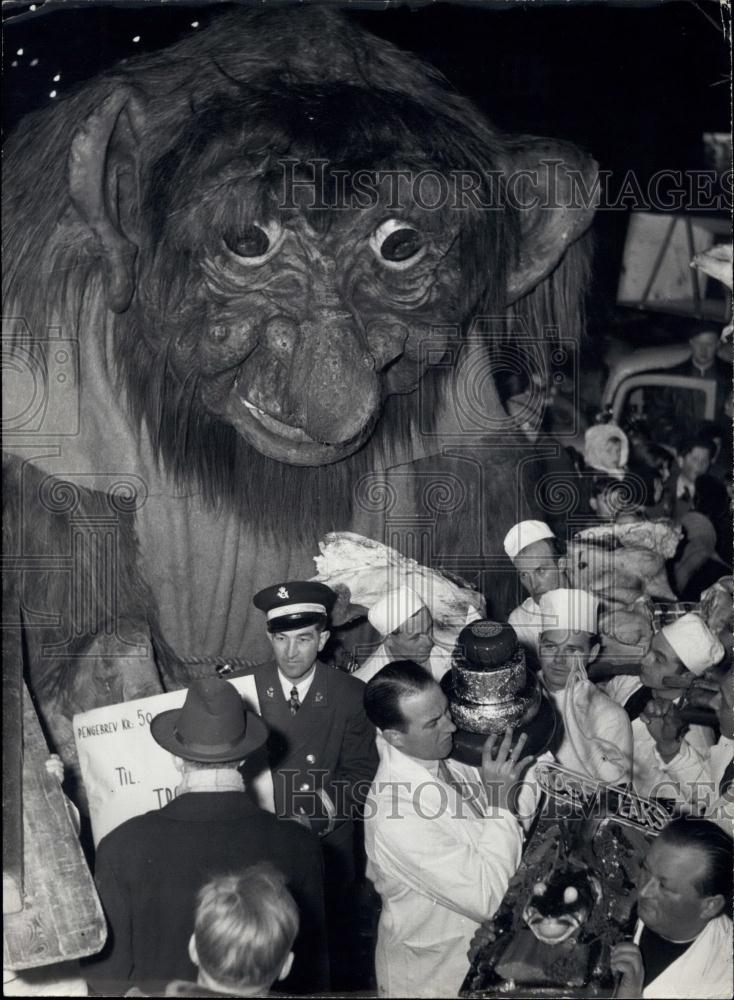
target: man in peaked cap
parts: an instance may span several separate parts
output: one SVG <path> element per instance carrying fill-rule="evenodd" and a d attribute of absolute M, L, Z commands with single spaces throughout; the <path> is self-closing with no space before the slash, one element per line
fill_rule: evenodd
<path fill-rule="evenodd" d="M 226 681 L 214 676 L 191 684 L 182 708 L 159 713 L 150 723 L 153 738 L 175 757 L 182 779 L 173 802 L 124 822 L 104 837 L 97 848 L 95 878 L 109 926 L 107 947 L 89 963 L 87 978 L 100 996 L 120 995 L 133 984 L 196 979 L 196 969 L 189 956 L 188 943 L 194 923 L 197 893 L 211 877 L 235 872 L 260 861 L 269 861 L 281 871 L 300 909 L 302 930 L 294 948 L 296 959 L 287 986 L 294 993 L 328 989 L 328 965 L 326 953 L 322 864 L 317 838 L 296 824 L 283 822 L 256 806 L 247 794 L 237 767 L 265 742 L 268 730 L 260 717 L 246 710 L 237 690 Z"/>
<path fill-rule="evenodd" d="M 529 595 L 522 603 L 511 612 L 508 621 L 515 630 L 521 645 L 537 656 L 542 620 L 539 603 L 540 597 L 548 591 L 565 586 L 566 578 L 559 546 L 551 527 L 544 522 L 536 520 L 525 520 L 514 525 L 506 535 L 503 543 L 505 551 L 518 573 L 520 582 Z"/>
<path fill-rule="evenodd" d="M 323 849 L 334 988 L 349 987 L 350 965 L 346 925 L 351 910 L 350 893 L 357 876 L 354 854 L 354 818 L 359 816 L 378 763 L 374 729 L 363 711 L 363 682 L 318 660 L 329 638 L 328 620 L 337 596 L 328 586 L 312 581 L 286 581 L 267 588 L 255 595 L 253 602 L 265 615 L 266 627 L 274 658 L 252 669 L 261 713 L 270 730 L 268 752 L 273 780 L 276 815 L 297 819 L 318 835 Z"/>
<path fill-rule="evenodd" d="M 710 751 L 716 736 L 710 726 L 684 725 L 679 710 L 680 693 L 695 678 L 722 661 L 725 654 L 724 647 L 698 614 L 691 612 L 664 627 L 652 637 L 649 649 L 641 661 L 640 678 L 643 686 L 627 703 L 626 708 L 631 717 L 634 742 L 634 782 L 636 791 L 642 795 L 673 799 L 682 809 L 696 808 L 700 796 L 705 797 L 711 777 L 710 770 Z"/>
<path fill-rule="evenodd" d="M 268 633 L 291 631 L 303 627 L 318 626 L 318 631 L 323 637 L 323 641 L 319 646 L 319 652 L 328 639 L 327 622 L 336 601 L 336 593 L 325 585 L 315 581 L 291 581 L 266 588 L 257 593 L 253 599 L 254 605 L 266 614 L 266 626 Z"/>

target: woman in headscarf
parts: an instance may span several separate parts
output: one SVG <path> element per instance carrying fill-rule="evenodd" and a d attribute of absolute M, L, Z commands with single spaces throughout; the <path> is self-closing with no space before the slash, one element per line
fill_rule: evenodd
<path fill-rule="evenodd" d="M 616 424 L 598 424 L 588 428 L 585 434 L 585 445 L 584 458 L 587 467 L 617 478 L 623 478 L 626 473 L 629 456 L 629 443 L 626 435 Z"/>

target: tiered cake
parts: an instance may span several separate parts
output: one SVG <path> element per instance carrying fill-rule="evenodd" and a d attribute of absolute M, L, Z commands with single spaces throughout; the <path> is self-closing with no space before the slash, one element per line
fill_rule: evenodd
<path fill-rule="evenodd" d="M 516 634 L 510 625 L 484 620 L 467 625 L 460 634 L 453 655 L 451 673 L 447 674 L 444 689 L 449 697 L 452 716 L 458 728 L 471 733 L 483 734 L 498 733 L 531 720 L 536 714 L 541 701 L 541 691 L 534 677 L 526 668 L 524 649 L 519 646 Z"/>

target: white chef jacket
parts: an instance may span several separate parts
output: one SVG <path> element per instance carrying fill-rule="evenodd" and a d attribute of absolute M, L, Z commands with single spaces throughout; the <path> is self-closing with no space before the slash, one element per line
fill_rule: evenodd
<path fill-rule="evenodd" d="M 623 708 L 588 680 L 569 689 L 570 680 L 562 691 L 548 692 L 563 723 L 563 737 L 555 756 L 560 765 L 570 770 L 596 780 L 617 784 L 629 781 L 632 774 L 633 737 L 629 717 Z M 573 697 L 579 713 L 592 702 L 595 709 L 592 717 L 569 717 L 569 701 Z"/>
<path fill-rule="evenodd" d="M 518 822 L 504 809 L 490 814 L 477 769 L 454 761 L 447 762 L 451 771 L 479 791 L 478 804 L 484 816 L 476 816 L 453 787 L 436 777 L 437 762 L 415 760 L 392 747 L 378 733 L 377 744 L 381 762 L 367 800 L 365 815 L 365 838 L 368 861 L 367 873 L 382 898 L 376 957 L 377 980 L 380 997 L 456 997 L 469 968 L 467 952 L 470 941 L 479 924 L 494 914 L 521 859 L 522 837 Z"/>
<path fill-rule="evenodd" d="M 383 642 L 369 657 L 352 675 L 361 680 L 366 684 L 377 672 L 389 663 L 394 662 L 395 657 L 388 654 Z M 435 681 L 439 683 L 442 677 L 451 666 L 451 652 L 436 644 L 432 649 L 428 661 L 425 665 L 430 671 Z"/>
<path fill-rule="evenodd" d="M 554 756 L 549 750 L 541 755 L 526 773 L 518 800 L 517 812 L 522 825 L 528 830 L 540 802 L 540 791 L 536 778 L 536 764 L 556 762 L 569 770 L 592 779 L 613 784 L 626 783 L 632 775 L 632 734 L 629 719 L 623 708 L 587 681 L 597 706 L 608 701 L 605 712 L 596 712 L 594 718 L 568 719 L 566 715 L 568 707 L 567 689 L 553 692 L 545 688 L 547 694 L 554 705 L 563 727 L 563 736 Z M 582 695 L 580 707 L 585 703 L 584 693 L 575 685 L 574 691 Z M 583 729 L 583 734 L 579 730 L 579 724 Z"/>
<path fill-rule="evenodd" d="M 542 617 L 540 607 L 532 597 L 528 597 L 509 614 L 508 621 L 515 631 L 519 642 L 523 647 L 530 650 L 537 655 L 539 651 L 539 639 L 542 629 Z"/>
<path fill-rule="evenodd" d="M 667 1000 L 673 998 L 704 1000 L 711 998 L 731 998 L 734 992 L 732 957 L 733 946 L 732 933 L 732 920 L 723 914 L 710 921 L 689 948 L 644 989 L 642 995 L 645 1000 Z"/>
<path fill-rule="evenodd" d="M 658 754 L 655 742 L 643 720 L 637 717 L 632 723 L 633 747 L 633 786 L 638 795 L 645 797 L 658 797 L 672 799 L 682 806 L 693 807 L 697 812 L 698 796 L 696 786 L 700 783 L 704 796 L 708 793 L 710 799 L 712 776 L 710 766 L 710 750 L 714 742 L 712 729 L 692 724 L 681 742 L 680 752 L 666 764 Z"/>
<path fill-rule="evenodd" d="M 607 681 L 598 683 L 598 687 L 602 689 L 610 698 L 618 704 L 624 707 L 627 701 L 643 686 L 639 676 L 631 675 L 617 675 Z"/>

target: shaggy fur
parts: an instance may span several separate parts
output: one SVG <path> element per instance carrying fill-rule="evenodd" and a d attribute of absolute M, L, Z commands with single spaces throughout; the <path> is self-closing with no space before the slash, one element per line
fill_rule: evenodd
<path fill-rule="evenodd" d="M 75 768 L 76 758 L 70 721 L 73 714 L 99 705 L 112 704 L 162 691 L 173 656 L 159 634 L 153 598 L 137 568 L 138 553 L 132 514 L 123 501 L 41 473 L 33 465 L 8 456 L 3 461 L 3 612 L 4 628 L 22 630 L 25 679 L 35 699 L 52 749 L 62 754 L 68 767 Z M 101 540 L 112 522 L 115 544 Z M 152 647 L 162 670 L 155 664 Z"/>
<path fill-rule="evenodd" d="M 100 266 L 98 248 L 70 202 L 65 169 L 71 133 L 114 88 L 126 84 L 142 97 L 145 108 L 139 158 L 125 192 L 125 221 L 140 247 L 136 294 L 130 309 L 115 318 L 115 368 L 135 419 L 146 425 L 163 464 L 181 486 L 193 481 L 213 505 L 235 506 L 257 531 L 284 539 L 309 538 L 350 524 L 354 484 L 383 457 L 388 459 L 415 435 L 420 393 L 406 390 L 386 398 L 371 439 L 359 452 L 335 464 L 313 468 L 291 467 L 261 455 L 201 402 L 201 352 L 196 338 L 205 310 L 192 291 L 212 220 L 199 209 L 212 199 L 206 176 L 237 149 L 247 148 L 249 168 L 259 177 L 258 205 L 222 200 L 213 213 L 240 212 L 246 220 L 273 197 L 273 166 L 279 156 L 328 158 L 332 169 L 408 167 L 484 171 L 507 169 L 524 140 L 503 136 L 490 127 L 468 101 L 454 93 L 435 71 L 328 10 L 291 11 L 237 11 L 219 18 L 210 29 L 157 54 L 142 56 L 87 84 L 55 106 L 26 117 L 10 140 L 6 156 L 5 219 L 6 303 L 20 305 L 34 335 L 41 337 L 50 321 L 76 332 L 83 311 L 87 335 L 104 327 L 98 281 Z M 580 243 L 573 245 L 553 274 L 509 309 L 505 302 L 506 279 L 520 252 L 520 220 L 510 204 L 500 211 L 463 212 L 456 269 L 435 275 L 443 310 L 437 313 L 440 322 L 462 325 L 478 314 L 523 319 L 531 336 L 554 324 L 568 337 L 579 329 L 589 254 Z M 446 370 L 423 375 L 423 413 L 435 412 L 445 386 Z M 384 377 L 413 390 L 422 374 L 414 359 L 403 358 Z M 330 212 L 313 211 L 308 220 L 319 232 L 330 226 Z"/>

